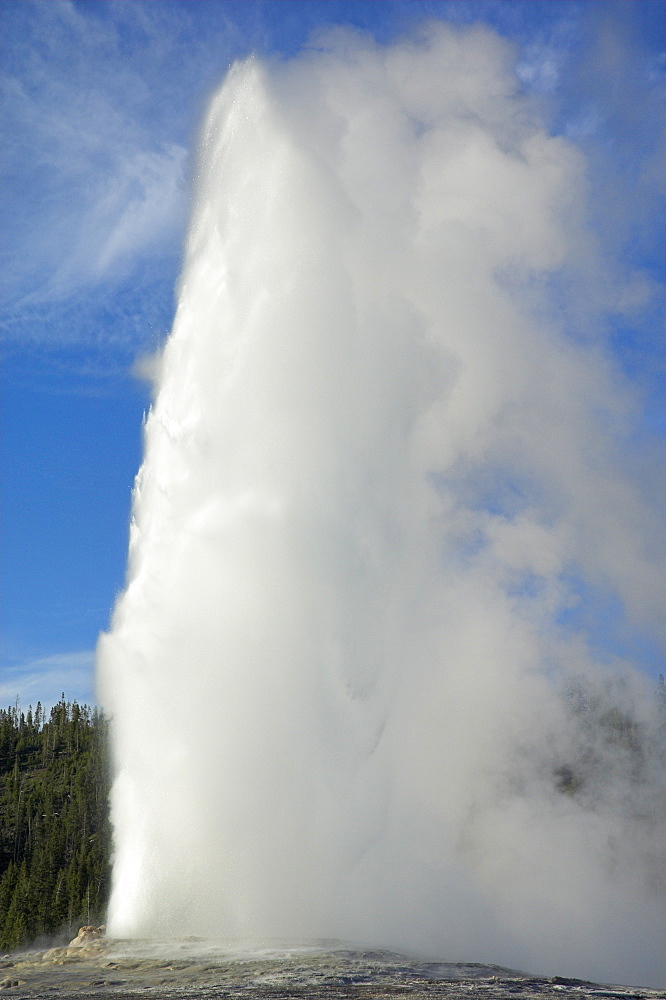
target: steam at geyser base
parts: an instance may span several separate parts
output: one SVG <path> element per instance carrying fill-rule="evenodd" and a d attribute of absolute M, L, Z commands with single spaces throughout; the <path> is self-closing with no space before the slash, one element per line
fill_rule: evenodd
<path fill-rule="evenodd" d="M 641 673 L 597 662 L 598 630 L 581 611 L 593 594 L 611 595 L 629 624 L 651 630 L 658 620 L 657 522 L 639 478 L 624 473 L 634 403 L 604 350 L 593 313 L 601 293 L 593 242 L 584 225 L 584 159 L 569 142 L 549 136 L 517 87 L 510 49 L 488 29 L 456 31 L 437 23 L 415 39 L 384 48 L 349 31 L 335 30 L 288 64 L 237 63 L 214 98 L 203 130 L 196 193 L 174 328 L 157 363 L 156 398 L 145 425 L 145 458 L 136 482 L 127 585 L 98 651 L 99 691 L 113 719 L 115 863 L 108 929 L 114 936 L 199 936 L 243 940 L 335 938 L 607 981 L 661 985 L 665 920 L 663 723 Z"/>

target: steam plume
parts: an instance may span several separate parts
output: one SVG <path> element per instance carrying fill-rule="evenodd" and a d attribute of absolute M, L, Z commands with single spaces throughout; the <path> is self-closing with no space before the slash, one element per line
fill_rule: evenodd
<path fill-rule="evenodd" d="M 383 48 L 349 31 L 333 31 L 289 64 L 237 63 L 212 101 L 202 137 L 197 188 L 174 327 L 161 357 L 135 492 L 127 586 L 98 652 L 100 692 L 113 717 L 115 772 L 112 807 L 116 849 L 109 927 L 114 935 L 205 935 L 247 939 L 336 937 L 605 980 L 657 982 L 664 921 L 663 726 L 641 674 L 623 663 L 621 681 L 595 657 L 596 631 L 580 612 L 597 595 L 612 595 L 621 618 L 658 634 L 658 523 L 639 479 L 624 473 L 633 403 L 580 304 L 595 283 L 593 242 L 584 225 L 585 161 L 571 144 L 548 134 L 517 88 L 510 49 L 487 29 L 457 31 L 435 23 L 414 39 Z"/>

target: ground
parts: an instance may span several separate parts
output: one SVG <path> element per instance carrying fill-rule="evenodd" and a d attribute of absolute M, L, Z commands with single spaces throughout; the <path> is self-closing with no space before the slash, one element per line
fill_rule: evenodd
<path fill-rule="evenodd" d="M 334 943 L 290 949 L 275 947 L 243 952 L 201 941 L 151 942 L 128 942 L 112 940 L 88 930 L 66 947 L 25 952 L 0 958 L 0 989 L 8 996 L 44 1000 L 81 1000 L 86 997 L 119 1000 L 141 996 L 149 1000 L 187 998 L 198 1000 L 237 998 L 244 1000 L 347 1000 L 382 1000 L 408 996 L 416 1000 L 475 997 L 479 1000 L 547 1000 L 592 997 L 615 998 L 619 1000 L 666 1000 L 665 991 L 602 986 L 571 979 L 541 978 L 494 966 L 427 962 L 388 952 L 353 950 Z"/>

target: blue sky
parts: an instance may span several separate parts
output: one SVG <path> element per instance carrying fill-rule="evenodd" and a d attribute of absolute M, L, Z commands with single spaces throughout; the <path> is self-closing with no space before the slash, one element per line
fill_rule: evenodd
<path fill-rule="evenodd" d="M 63 689 L 69 698 L 94 701 L 93 650 L 123 584 L 132 483 L 141 459 L 141 419 L 150 402 L 148 387 L 136 374 L 138 362 L 160 344 L 170 329 L 188 210 L 192 155 L 207 100 L 233 60 L 254 51 L 279 58 L 298 52 L 319 25 L 344 22 L 366 30 L 384 43 L 429 16 L 461 23 L 483 20 L 516 43 L 519 78 L 538 100 L 549 128 L 578 142 L 588 159 L 591 218 L 611 276 L 635 298 L 600 316 L 619 367 L 634 381 L 644 432 L 636 461 L 663 461 L 664 411 L 663 341 L 664 49 L 666 6 L 661 0 L 463 2 L 359 0 L 235 2 L 167 0 L 108 2 L 104 0 L 5 0 L 0 6 L 3 141 L 0 184 L 2 365 L 1 621 L 0 704 L 56 701 Z M 656 677 L 663 655 L 649 636 L 611 633 L 602 638 Z"/>

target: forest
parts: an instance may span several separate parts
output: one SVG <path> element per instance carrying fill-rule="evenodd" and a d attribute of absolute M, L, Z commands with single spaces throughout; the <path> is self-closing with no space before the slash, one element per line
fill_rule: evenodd
<path fill-rule="evenodd" d="M 39 702 L 24 713 L 18 705 L 0 710 L 0 950 L 11 951 L 36 940 L 75 934 L 81 924 L 102 923 L 109 895 L 111 833 L 108 812 L 109 778 L 107 721 L 98 709 L 66 701 L 64 695 L 47 717 Z"/>

